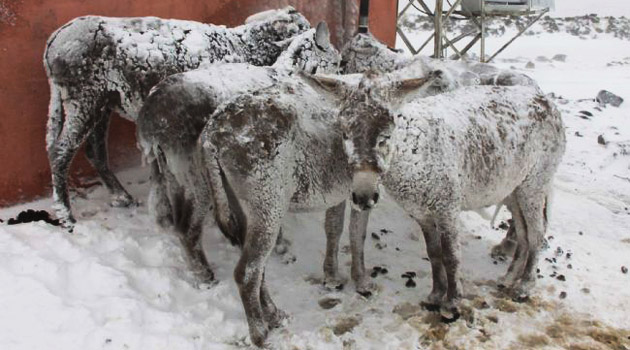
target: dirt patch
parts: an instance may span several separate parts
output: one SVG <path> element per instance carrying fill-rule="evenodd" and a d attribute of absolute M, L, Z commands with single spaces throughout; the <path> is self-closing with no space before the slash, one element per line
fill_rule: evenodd
<path fill-rule="evenodd" d="M 339 336 L 352 331 L 353 329 L 361 323 L 361 319 L 357 317 L 352 316 L 348 317 L 345 317 L 338 319 L 335 325 L 332 330 L 335 335 Z"/>

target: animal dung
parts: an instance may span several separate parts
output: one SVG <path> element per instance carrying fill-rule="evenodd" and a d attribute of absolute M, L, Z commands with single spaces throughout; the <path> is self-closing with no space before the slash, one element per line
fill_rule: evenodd
<path fill-rule="evenodd" d="M 341 299 L 328 297 L 322 299 L 318 301 L 318 303 L 321 308 L 326 310 L 331 309 L 338 305 L 342 303 Z"/>
<path fill-rule="evenodd" d="M 388 273 L 388 269 L 383 267 L 378 266 L 374 266 L 372 270 L 371 275 L 372 278 L 376 278 L 379 274 L 384 275 Z"/>
<path fill-rule="evenodd" d="M 12 218 L 7 221 L 7 225 L 13 225 L 33 222 L 38 221 L 43 221 L 51 225 L 56 226 L 61 226 L 59 219 L 52 219 L 49 213 L 43 210 L 38 210 L 28 209 L 28 210 L 20 212 L 16 218 Z"/>

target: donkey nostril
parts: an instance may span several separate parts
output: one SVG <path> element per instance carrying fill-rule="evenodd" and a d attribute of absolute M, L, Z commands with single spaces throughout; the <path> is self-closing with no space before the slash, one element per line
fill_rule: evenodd
<path fill-rule="evenodd" d="M 378 202 L 379 198 L 379 194 L 378 192 L 373 195 L 373 200 L 375 204 Z"/>
<path fill-rule="evenodd" d="M 357 198 L 356 193 L 353 192 L 352 195 L 352 199 L 353 203 L 358 205 L 358 201 Z"/>

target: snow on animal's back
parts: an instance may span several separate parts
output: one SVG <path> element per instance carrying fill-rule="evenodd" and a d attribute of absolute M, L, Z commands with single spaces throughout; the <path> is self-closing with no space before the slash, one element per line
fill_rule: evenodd
<path fill-rule="evenodd" d="M 462 88 L 436 96 L 416 98 L 403 105 L 398 111 L 396 122 L 397 143 L 400 162 L 413 171 L 421 164 L 426 171 L 434 171 L 456 180 L 461 190 L 463 208 L 476 208 L 494 204 L 502 200 L 520 183 L 533 172 L 539 172 L 546 167 L 557 164 L 564 151 L 565 136 L 561 117 L 556 108 L 534 87 L 515 86 L 511 87 L 477 86 Z"/>
<path fill-rule="evenodd" d="M 411 96 L 399 107 L 399 112 L 405 116 L 409 116 L 408 127 L 422 127 L 429 120 L 442 120 L 454 131 L 464 131 L 472 125 L 484 124 L 490 127 L 503 123 L 522 126 L 536 122 L 548 121 L 552 123 L 562 123 L 558 115 L 550 113 L 554 106 L 535 87 L 523 86 L 470 86 L 458 89 L 434 96 Z M 533 103 L 538 103 L 547 110 L 540 113 L 529 113 Z"/>

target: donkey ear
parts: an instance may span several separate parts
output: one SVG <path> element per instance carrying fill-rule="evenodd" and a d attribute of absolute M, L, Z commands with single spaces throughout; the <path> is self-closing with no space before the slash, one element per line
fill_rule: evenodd
<path fill-rule="evenodd" d="M 328 91 L 335 92 L 341 92 L 345 90 L 347 83 L 341 79 L 340 79 L 333 75 L 319 75 L 321 74 L 312 75 L 302 72 L 301 75 L 308 81 L 312 82 Z"/>
<path fill-rule="evenodd" d="M 323 22 L 319 22 L 316 28 L 315 38 L 315 42 L 318 47 L 323 50 L 324 50 L 330 46 L 329 30 L 327 25 L 326 22 L 322 21 Z"/>
<path fill-rule="evenodd" d="M 434 70 L 429 73 L 426 77 L 406 79 L 404 80 L 398 81 L 396 85 L 397 89 L 402 90 L 406 90 L 417 89 L 422 87 L 427 86 L 442 78 L 444 74 L 441 70 Z"/>

